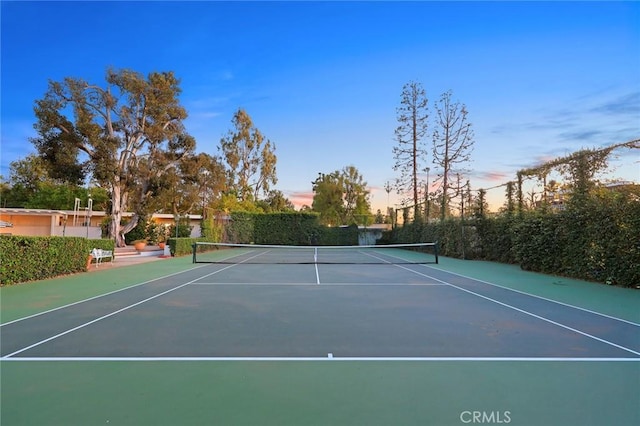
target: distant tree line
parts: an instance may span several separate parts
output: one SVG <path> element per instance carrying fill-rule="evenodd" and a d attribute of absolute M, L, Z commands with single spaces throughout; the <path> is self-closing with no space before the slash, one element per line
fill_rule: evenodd
<path fill-rule="evenodd" d="M 403 196 L 402 201 L 403 206 L 413 208 L 412 217 L 409 217 L 408 209 L 404 210 L 404 222 L 428 220 L 435 209 L 431 209 L 431 203 L 434 198 L 439 200 L 439 216 L 442 221 L 449 215 L 451 200 L 456 197 L 461 198 L 460 183 L 461 175 L 464 171 L 463 163 L 469 162 L 474 143 L 474 135 L 465 104 L 452 100 L 452 92 L 448 91 L 442 94 L 435 106 L 435 118 L 429 121 L 430 113 L 426 92 L 420 83 L 412 81 L 404 85 L 401 95 L 400 105 L 397 109 L 398 126 L 395 131 L 396 143 L 392 150 L 395 162 L 393 169 L 400 173 L 393 185 L 397 193 Z M 430 169 L 429 164 L 436 166 L 438 172 L 433 182 L 429 182 Z M 431 183 L 438 183 L 437 191 L 430 191 Z M 431 150 L 426 140 L 431 138 Z M 432 155 L 429 162 L 429 151 Z"/>

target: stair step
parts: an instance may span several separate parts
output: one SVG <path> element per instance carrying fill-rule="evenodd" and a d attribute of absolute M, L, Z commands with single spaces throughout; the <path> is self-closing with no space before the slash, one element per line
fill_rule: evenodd
<path fill-rule="evenodd" d="M 163 254 L 163 250 L 156 246 L 147 245 L 144 250 L 140 252 L 136 250 L 134 246 L 116 247 L 115 250 L 115 256 L 120 258 L 125 257 L 150 256 L 158 256 Z"/>
<path fill-rule="evenodd" d="M 115 250 L 115 254 L 116 256 L 135 255 L 139 255 L 139 254 L 138 250 L 137 252 L 134 247 L 130 247 L 126 246 L 128 247 L 116 247 Z"/>

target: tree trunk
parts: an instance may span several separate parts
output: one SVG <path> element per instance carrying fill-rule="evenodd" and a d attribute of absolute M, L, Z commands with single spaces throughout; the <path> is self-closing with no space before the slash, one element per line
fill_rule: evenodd
<path fill-rule="evenodd" d="M 121 204 L 122 193 L 121 192 L 121 186 L 117 184 L 112 185 L 110 221 L 108 234 L 109 238 L 115 240 L 115 247 L 125 247 L 124 235 L 120 233 L 120 225 L 122 217 Z"/>
<path fill-rule="evenodd" d="M 121 224 L 123 213 L 123 208 L 126 204 L 127 195 L 122 193 L 122 187 L 119 182 L 112 186 L 112 200 L 110 216 L 111 220 L 109 226 L 109 238 L 115 240 L 115 247 L 125 247 L 126 245 L 124 235 L 137 226 L 139 219 L 139 214 L 134 214 L 131 220 L 123 227 Z"/>
<path fill-rule="evenodd" d="M 417 176 L 418 172 L 418 146 L 417 117 L 417 113 L 414 108 L 412 119 L 412 127 L 413 149 L 412 156 L 413 154 L 413 159 L 412 163 L 413 169 L 412 171 L 413 175 L 413 188 L 414 210 L 414 221 L 418 220 L 418 216 L 420 215 L 419 209 L 418 188 L 418 180 Z"/>

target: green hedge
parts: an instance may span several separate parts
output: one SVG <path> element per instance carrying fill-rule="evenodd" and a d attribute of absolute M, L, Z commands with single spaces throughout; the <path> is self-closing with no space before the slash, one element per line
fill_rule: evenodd
<path fill-rule="evenodd" d="M 335 245 L 339 246 L 346 245 L 358 245 L 359 241 L 358 236 L 358 225 L 351 225 L 347 227 L 329 227 L 321 226 L 319 229 L 318 245 Z"/>
<path fill-rule="evenodd" d="M 603 192 L 594 195 L 579 206 L 570 206 L 563 212 L 525 215 L 514 229 L 514 244 L 517 260 L 524 269 L 557 274 L 618 285 L 633 287 L 640 286 L 640 201 L 628 198 L 621 194 L 613 192 Z"/>
<path fill-rule="evenodd" d="M 491 218 L 478 218 L 473 221 L 477 235 L 478 247 L 474 254 L 475 258 L 506 263 L 516 263 L 516 257 L 513 248 L 513 242 L 514 234 L 513 229 L 517 223 L 513 217 L 508 215 Z"/>
<path fill-rule="evenodd" d="M 328 227 L 320 225 L 318 213 L 298 212 L 258 213 L 237 212 L 231 214 L 231 220 L 226 229 L 225 241 L 235 243 L 246 243 L 286 245 L 358 245 L 358 229 L 356 225 L 345 227 Z"/>
<path fill-rule="evenodd" d="M 438 242 L 438 249 L 440 254 L 444 256 L 464 258 L 470 258 L 468 251 L 472 245 L 470 241 L 477 238 L 474 228 L 469 226 L 469 222 L 464 223 L 456 219 L 448 219 L 443 222 L 433 223 L 423 223 L 421 222 L 411 223 L 401 227 L 397 227 L 390 233 L 389 242 L 400 243 Z"/>
<path fill-rule="evenodd" d="M 279 212 L 281 213 L 259 214 L 253 215 L 253 237 L 256 244 L 298 245 L 311 245 L 315 244 L 319 237 L 319 232 L 318 215 L 316 214 L 297 212 Z"/>
<path fill-rule="evenodd" d="M 245 212 L 234 212 L 230 214 L 231 221 L 226 229 L 225 242 L 242 243 L 246 244 L 254 242 L 254 218 L 256 214 Z"/>
<path fill-rule="evenodd" d="M 562 252 L 568 247 L 568 241 L 565 229 L 563 225 L 564 219 L 562 215 L 532 215 L 522 219 L 519 223 L 514 224 L 512 231 L 513 245 L 516 261 L 524 270 L 533 270 L 545 273 L 558 273 L 570 274 L 570 268 Z"/>
<path fill-rule="evenodd" d="M 200 241 L 207 241 L 207 238 L 169 238 L 167 241 L 170 250 L 171 256 L 180 256 L 189 255 L 193 253 L 193 243 Z"/>
<path fill-rule="evenodd" d="M 460 258 L 477 259 L 519 264 L 523 269 L 629 287 L 640 287 L 640 189 L 636 187 L 626 191 L 598 190 L 559 211 L 545 210 L 523 212 L 519 215 L 506 213 L 494 218 L 481 217 L 462 221 L 458 218 L 450 219 L 436 223 L 412 223 L 394 229 L 388 236 L 388 241 L 398 243 L 427 242 L 439 241 L 440 255 Z"/>
<path fill-rule="evenodd" d="M 29 281 L 45 279 L 60 275 L 86 271 L 87 259 L 92 248 L 99 248 L 113 250 L 114 242 L 110 240 L 90 240 L 78 237 L 38 237 L 16 236 L 0 236 L 0 285 L 9 285 Z"/>

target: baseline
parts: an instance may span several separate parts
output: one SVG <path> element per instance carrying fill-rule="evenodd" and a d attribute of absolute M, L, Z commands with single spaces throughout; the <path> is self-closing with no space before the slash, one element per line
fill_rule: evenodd
<path fill-rule="evenodd" d="M 156 361 L 169 362 L 192 362 L 196 361 L 223 362 L 231 361 L 236 362 L 279 362 L 340 361 L 346 362 L 359 361 L 405 362 L 409 361 L 424 362 L 552 362 L 633 362 L 640 362 L 640 358 L 598 357 L 589 358 L 585 357 L 340 357 L 329 354 L 325 357 L 23 357 L 0 359 L 0 363 L 5 362 L 152 362 Z"/>
<path fill-rule="evenodd" d="M 429 286 L 447 286 L 448 284 L 438 282 L 434 283 L 406 283 L 402 282 L 392 283 L 362 283 L 356 282 L 350 283 L 338 282 L 334 283 L 328 282 L 324 282 L 319 284 L 306 282 L 298 283 L 268 283 L 246 282 L 194 282 L 189 285 L 196 286 L 275 286 L 311 286 L 315 287 L 319 285 L 328 286 L 360 286 L 364 287 L 371 286 L 373 287 L 378 286 L 406 286 L 410 287 Z"/>

